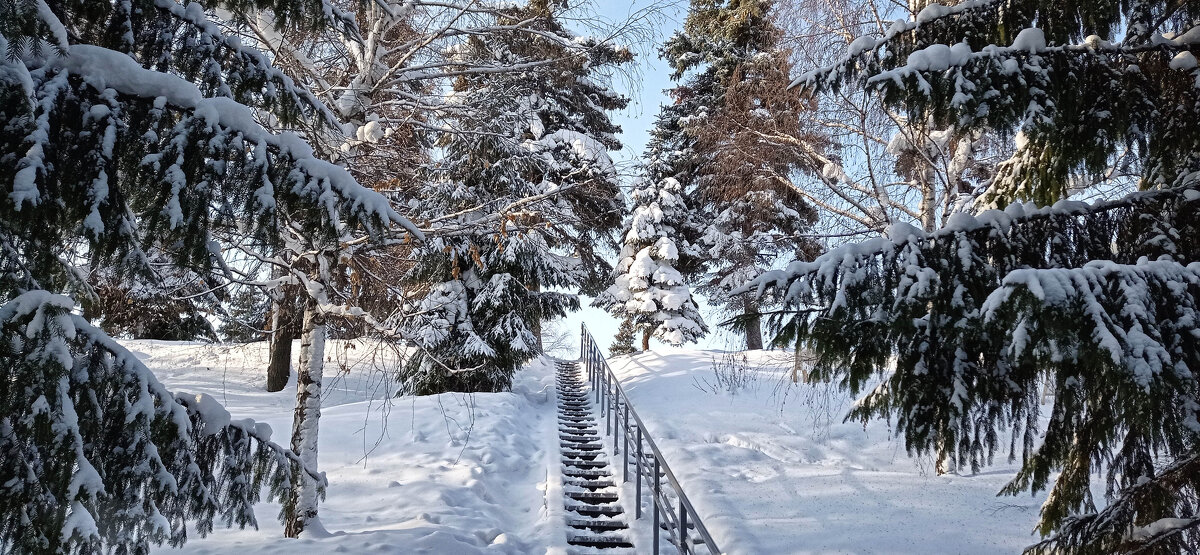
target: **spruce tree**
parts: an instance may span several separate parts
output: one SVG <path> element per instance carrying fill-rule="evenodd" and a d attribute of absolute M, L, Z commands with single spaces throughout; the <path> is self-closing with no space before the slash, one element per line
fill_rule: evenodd
<path fill-rule="evenodd" d="M 1200 308 L 1200 183 L 1196 167 L 1198 103 L 1194 56 L 1199 12 L 1191 4 L 1144 2 L 1116 5 L 1065 1 L 1009 4 L 982 2 L 924 6 L 911 21 L 897 21 L 881 36 L 855 39 L 843 62 L 801 78 L 797 84 L 815 88 L 877 86 L 892 104 L 907 111 L 911 120 L 1005 133 L 1015 139 L 1016 153 L 1002 165 L 986 200 L 1005 209 L 953 216 L 942 230 L 930 233 L 903 225 L 892 226 L 886 238 L 848 246 L 759 279 L 756 286 L 784 294 L 791 310 L 773 319 L 777 343 L 801 342 L 818 355 L 813 378 L 834 381 L 860 392 L 871 379 L 883 380 L 858 403 L 849 418 L 889 418 L 911 452 L 936 454 L 940 469 L 980 468 L 1006 447 L 1022 466 L 1003 494 L 1050 489 L 1037 528 L 1046 538 L 1030 550 L 1045 553 L 1183 552 L 1200 546 L 1200 384 L 1200 345 L 1194 333 Z M 1077 178 L 1099 178 L 1125 148 L 1134 154 L 1129 166 L 1147 192 L 1093 205 L 1064 200 Z M 1044 431 L 1040 386 L 1052 383 L 1054 398 Z M 1104 474 L 1105 503 L 1092 500 L 1092 476 Z"/>
<path fill-rule="evenodd" d="M 675 236 L 678 223 L 690 217 L 681 185 L 675 179 L 668 177 L 656 182 L 641 180 L 631 194 L 634 205 L 627 227 L 613 285 L 595 300 L 594 305 L 605 308 L 614 316 L 622 319 L 621 330 L 612 349 L 614 353 L 624 350 L 625 335 L 641 335 L 641 350 L 648 350 L 650 337 L 655 337 L 673 346 L 696 341 L 709 332 L 682 274 L 674 266 L 681 256 Z"/>
<path fill-rule="evenodd" d="M 620 356 L 639 352 L 634 343 L 637 339 L 637 332 L 635 324 L 633 320 L 627 318 L 622 321 L 615 336 L 612 343 L 609 348 L 609 353 L 610 357 Z"/>
<path fill-rule="evenodd" d="M 617 267 L 614 283 L 593 303 L 609 310 L 613 315 L 622 319 L 622 334 L 638 334 L 641 338 L 641 350 L 648 350 L 650 337 L 655 337 L 669 344 L 678 345 L 696 341 L 707 333 L 707 328 L 682 274 L 674 266 L 680 259 L 680 249 L 675 238 L 677 222 L 690 217 L 680 185 L 673 178 L 666 178 L 656 183 L 641 181 L 632 194 L 634 205 Z M 620 333 L 613 349 L 622 350 L 623 341 Z"/>
<path fill-rule="evenodd" d="M 429 241 L 416 249 L 406 283 L 422 292 L 403 331 L 420 347 L 402 371 L 403 392 L 421 394 L 455 391 L 496 391 L 508 388 L 516 368 L 540 352 L 540 325 L 580 306 L 574 291 L 590 288 L 611 270 L 597 253 L 597 248 L 614 243 L 610 235 L 620 224 L 620 190 L 616 170 L 607 152 L 621 147 L 607 112 L 624 107 L 628 101 L 599 82 L 601 75 L 631 61 L 631 53 L 596 38 L 575 36 L 558 20 L 562 4 L 536 0 L 525 6 L 497 10 L 497 29 L 512 29 L 470 38 L 457 49 L 464 68 L 491 66 L 497 71 L 467 72 L 455 82 L 452 103 L 472 108 L 452 113 L 438 142 L 444 156 L 408 197 L 434 229 Z"/>
<path fill-rule="evenodd" d="M 255 120 L 261 115 L 284 125 L 321 125 L 328 113 L 313 97 L 271 66 L 265 55 L 226 36 L 201 4 L 146 0 L 113 2 L 20 0 L 0 5 L 0 126 L 0 181 L 7 193 L 0 205 L 0 369 L 0 549 L 24 553 L 145 552 L 157 544 L 181 545 L 188 537 L 187 522 L 202 536 L 215 524 L 257 525 L 252 508 L 266 486 L 270 497 L 281 498 L 295 479 L 323 485 L 307 461 L 271 442 L 269 427 L 232 419 L 211 397 L 171 393 L 131 354 L 75 313 L 76 302 L 62 293 L 88 298 L 96 292 L 83 276 L 110 270 L 128 282 L 156 279 L 149 252 L 212 283 L 228 276 L 220 254 L 233 238 L 241 248 L 268 253 L 282 245 L 279 229 L 304 229 L 313 243 L 331 250 L 357 229 L 381 239 L 395 223 L 420 233 L 394 211 L 381 195 L 362 188 L 342 169 L 320 161 L 296 134 L 269 134 Z M 249 9 L 271 9 L 281 31 L 350 23 L 322 0 L 215 0 L 207 5 L 243 18 Z"/>
<path fill-rule="evenodd" d="M 680 114 L 673 124 L 688 142 L 687 158 L 679 157 L 676 164 L 689 175 L 687 193 L 695 210 L 704 212 L 706 224 L 697 243 L 703 246 L 707 273 L 702 277 L 694 275 L 713 305 L 744 316 L 738 322 L 749 349 L 762 349 L 758 299 L 731 298 L 728 293 L 770 268 L 781 255 L 808 259 L 819 249 L 807 235 L 817 216 L 793 181 L 800 172 L 813 170 L 809 158 L 775 143 L 772 136 L 806 137 L 801 123 L 809 104 L 798 95 L 788 92 L 789 53 L 778 45 L 780 32 L 771 19 L 771 3 L 760 0 L 694 0 L 682 32 L 672 37 L 662 49 L 681 84 L 671 93 L 679 102 L 695 109 L 682 112 L 664 108 L 665 114 Z"/>

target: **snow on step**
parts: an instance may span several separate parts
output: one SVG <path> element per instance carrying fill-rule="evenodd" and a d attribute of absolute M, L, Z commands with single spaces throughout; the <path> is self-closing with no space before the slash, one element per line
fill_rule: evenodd
<path fill-rule="evenodd" d="M 574 555 L 635 553 L 622 507 L 619 503 L 619 490 L 613 479 L 598 431 L 590 399 L 579 375 L 580 369 L 575 363 L 557 362 L 558 419 L 563 483 L 564 506 L 567 511 L 568 542 Z"/>

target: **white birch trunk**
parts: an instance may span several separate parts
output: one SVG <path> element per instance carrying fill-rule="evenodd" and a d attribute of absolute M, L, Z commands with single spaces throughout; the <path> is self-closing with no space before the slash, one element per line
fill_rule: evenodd
<path fill-rule="evenodd" d="M 319 309 L 319 303 L 310 297 L 305 307 L 301 348 L 297 380 L 297 398 L 293 424 L 291 448 L 299 456 L 302 463 L 309 470 L 316 471 L 318 467 L 318 428 L 321 406 L 322 379 L 325 356 L 325 343 L 327 328 L 324 314 Z M 292 496 L 292 511 L 285 528 L 285 536 L 296 537 L 305 530 L 322 531 L 318 516 L 318 485 L 308 473 L 301 471 L 294 477 Z"/>

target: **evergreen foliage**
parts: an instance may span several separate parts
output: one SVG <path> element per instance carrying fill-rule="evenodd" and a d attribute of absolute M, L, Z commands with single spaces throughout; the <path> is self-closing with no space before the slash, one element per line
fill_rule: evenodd
<path fill-rule="evenodd" d="M 895 370 L 862 399 L 849 418 L 893 418 L 911 453 L 933 453 L 950 467 L 982 468 L 1005 443 L 998 431 L 1010 428 L 1012 455 L 1021 457 L 1024 467 L 1005 491 L 1044 490 L 1057 470 L 1040 525 L 1044 534 L 1061 526 L 1073 514 L 1090 509 L 1089 474 L 1107 467 L 1109 493 L 1154 476 L 1157 459 L 1195 451 L 1200 432 L 1196 422 L 1200 389 L 1190 370 L 1200 361 L 1194 330 L 1197 313 L 1197 265 L 1176 262 L 1200 257 L 1200 209 L 1195 188 L 1141 194 L 1119 202 L 1096 206 L 1067 202 L 1045 209 L 1019 204 L 973 217 L 963 214 L 934 235 L 897 223 L 885 238 L 835 249 L 811 262 L 795 262 L 785 271 L 766 274 L 758 283 L 787 292 L 789 304 L 802 310 L 772 317 L 777 343 L 806 342 L 818 358 L 812 379 L 840 382 L 858 393 L 873 382 L 895 356 Z M 1037 443 L 1042 408 L 1037 389 L 1047 379 L 1056 392 L 1048 429 Z M 1139 525 L 1168 515 L 1139 514 Z"/>
<path fill-rule="evenodd" d="M 683 276 L 673 265 L 681 258 L 675 237 L 677 225 L 691 217 L 679 181 L 669 177 L 657 182 L 642 180 L 631 194 L 634 205 L 620 254 L 614 284 L 596 299 L 594 304 L 606 309 L 614 316 L 622 319 L 621 329 L 611 350 L 615 355 L 625 350 L 635 333 L 641 334 L 643 350 L 648 346 L 648 339 L 652 336 L 672 345 L 695 342 L 708 332 Z"/>
<path fill-rule="evenodd" d="M 187 521 L 194 521 L 194 532 L 203 535 L 211 531 L 215 520 L 227 525 L 258 526 L 252 508 L 266 486 L 272 500 L 286 492 L 293 473 L 301 470 L 295 455 L 270 442 L 270 428 L 247 421 L 236 422 L 209 396 L 174 395 L 165 389 L 138 359 L 71 311 L 74 303 L 68 298 L 39 291 L 20 294 L 0 306 L 3 340 L 0 361 L 7 375 L 0 383 L 0 546 L 8 553 L 90 553 L 114 549 L 130 553 L 144 553 L 157 544 L 181 545 L 188 538 Z"/>
<path fill-rule="evenodd" d="M 305 229 L 314 246 L 331 250 L 358 228 L 379 239 L 396 223 L 420 234 L 379 195 L 358 185 L 345 170 L 319 160 L 296 134 L 271 134 L 255 121 L 261 117 L 289 127 L 330 123 L 327 111 L 258 52 L 227 36 L 202 4 L 170 0 L 68 1 L 16 0 L 0 7 L 0 161 L 0 303 L 0 328 L 4 331 L 0 388 L 0 544 L 4 552 L 145 553 L 158 543 L 183 544 L 188 520 L 201 535 L 211 531 L 213 522 L 256 526 L 252 508 L 266 485 L 272 498 L 283 494 L 294 477 L 324 484 L 297 456 L 270 441 L 268 427 L 233 420 L 212 398 L 170 394 L 136 358 L 73 312 L 75 302 L 57 292 L 98 299 L 87 275 L 108 274 L 124 283 L 159 288 L 158 255 L 172 268 L 211 284 L 229 277 L 220 252 L 234 241 L 243 249 L 271 253 L 282 246 L 281 228 Z M 273 9 L 280 30 L 353 25 L 324 0 L 231 0 L 206 3 L 239 19 L 252 9 Z"/>
<path fill-rule="evenodd" d="M 1011 458 L 1020 457 L 1021 469 L 1001 493 L 1050 490 L 1037 528 L 1047 538 L 1029 549 L 1047 553 L 1182 552 L 1200 545 L 1200 491 L 1194 470 L 1200 447 L 1200 347 L 1196 334 L 1200 305 L 1200 193 L 1197 189 L 1196 142 L 1197 91 L 1193 48 L 1200 40 L 1195 6 L 1164 2 L 1101 4 L 1071 1 L 1006 4 L 980 0 L 951 6 L 928 4 L 910 21 L 898 21 L 881 36 L 853 40 L 843 61 L 796 81 L 814 88 L 862 85 L 880 88 L 891 104 L 909 111 L 909 120 L 993 131 L 1016 137 L 1016 154 L 1001 165 L 986 202 L 1007 208 L 952 216 L 942 230 L 930 233 L 895 224 L 884 238 L 847 246 L 758 279 L 758 288 L 784 295 L 789 309 L 771 318 L 777 344 L 803 344 L 819 357 L 811 376 L 867 393 L 848 418 L 893 418 L 910 452 L 936 454 L 940 470 L 985 466 L 1006 443 Z M 1126 149 L 1143 188 L 1163 188 L 1093 205 L 1062 200 L 1077 181 L 1095 182 Z M 1104 473 L 1105 503 L 1092 500 L 1092 476 Z M 1054 403 L 1045 415 L 1038 394 L 1040 387 L 1052 388 Z"/>
<path fill-rule="evenodd" d="M 594 38 L 574 36 L 557 18 L 559 4 L 533 0 L 529 5 L 496 11 L 498 28 L 520 24 L 523 28 L 472 37 L 457 49 L 463 66 L 527 67 L 527 71 L 469 72 L 455 82 L 453 103 L 476 108 L 452 115 L 439 142 L 443 156 L 424 185 L 409 193 L 410 203 L 436 229 L 427 242 L 413 251 L 414 266 L 405 282 L 423 293 L 404 331 L 421 349 L 407 362 L 400 376 L 404 393 L 425 394 L 449 391 L 497 391 L 507 389 L 518 366 L 540 352 L 540 325 L 579 307 L 577 296 L 560 290 L 589 289 L 611 270 L 598 255 L 595 248 L 612 244 L 611 234 L 620 223 L 620 190 L 616 171 L 606 151 L 619 149 L 618 129 L 606 112 L 624 107 L 628 101 L 595 80 L 631 60 L 630 52 Z"/>
<path fill-rule="evenodd" d="M 704 214 L 698 238 L 684 230 L 682 234 L 700 247 L 704 265 L 684 265 L 714 306 L 748 316 L 739 321 L 750 349 L 762 348 L 758 319 L 758 301 L 731 297 L 729 293 L 774 265 L 779 256 L 810 258 L 820 249 L 806 234 L 816 221 L 816 214 L 792 180 L 802 171 L 820 171 L 795 150 L 780 148 L 773 137 L 781 135 L 817 143 L 803 128 L 803 113 L 811 109 L 810 103 L 789 92 L 790 53 L 779 47 L 779 30 L 771 20 L 771 3 L 763 0 L 694 0 L 683 29 L 669 40 L 662 50 L 681 85 L 671 91 L 677 106 L 664 108 L 656 132 L 682 135 L 671 140 L 677 151 L 664 161 L 685 178 L 681 182 L 694 210 Z M 698 266 L 703 266 L 707 273 L 701 279 Z"/>
<path fill-rule="evenodd" d="M 785 271 L 766 274 L 757 283 L 786 293 L 791 310 L 772 317 L 776 344 L 803 343 L 818 356 L 812 379 L 836 381 L 858 393 L 882 377 L 848 417 L 864 420 L 876 417 L 893 418 L 911 453 L 935 453 L 943 467 L 983 467 L 1004 444 L 1000 431 L 1010 429 L 1009 456 L 1019 456 L 1023 467 L 1004 493 L 1051 488 L 1039 526 L 1043 534 L 1070 529 L 1070 545 L 1105 552 L 1123 545 L 1125 531 L 1166 518 L 1196 518 L 1197 490 L 1193 481 L 1164 481 L 1162 503 L 1143 503 L 1131 492 L 1148 481 L 1157 483 L 1162 463 L 1193 457 L 1200 445 L 1200 387 L 1191 369 L 1200 363 L 1200 346 L 1194 334 L 1200 306 L 1200 266 L 1178 262 L 1200 258 L 1200 207 L 1195 187 L 1142 194 L 1118 202 L 1094 206 L 1064 201 L 1049 209 L 1019 204 L 977 216 L 959 215 L 945 228 L 931 235 L 899 223 L 889 231 L 890 237 L 835 249 L 811 262 L 795 262 Z M 1109 512 L 1098 527 L 1090 492 L 1091 474 L 1107 469 Z M 1047 429 L 1039 436 L 1042 411 L 1038 390 L 1042 383 L 1052 384 L 1055 395 Z M 1194 531 L 1159 540 L 1156 549 L 1171 549 L 1196 542 Z M 1062 545 L 1062 536 L 1045 546 Z"/>
<path fill-rule="evenodd" d="M 221 311 L 221 301 L 212 288 L 192 272 L 175 268 L 168 262 L 156 260 L 151 253 L 151 261 L 157 274 L 153 279 L 124 282 L 112 268 L 104 268 L 94 272 L 89 281 L 96 298 L 83 300 L 83 315 L 111 335 L 118 338 L 186 341 L 217 339 L 216 332 L 206 316 Z"/>
<path fill-rule="evenodd" d="M 148 283 L 140 282 L 128 288 L 113 280 L 94 287 L 97 297 L 97 303 L 89 303 L 84 315 L 99 318 L 98 324 L 114 337 L 120 338 L 177 341 L 216 340 L 217 336 L 204 311 L 193 300 L 172 296 L 175 289 L 150 287 Z"/>
<path fill-rule="evenodd" d="M 1078 180 L 1100 178 L 1110 171 L 1114 156 L 1128 148 L 1136 161 L 1127 169 L 1139 176 L 1141 188 L 1178 186 L 1187 175 L 1200 169 L 1200 130 L 1189 123 L 1196 120 L 1200 97 L 1196 84 L 1196 23 L 1200 9 L 1190 3 L 1143 0 L 1122 4 L 1062 0 L 1020 3 L 1005 7 L 990 1 L 963 2 L 952 7 L 929 3 L 911 21 L 898 21 L 879 37 L 862 37 L 852 43 L 841 63 L 805 75 L 796 83 L 815 89 L 853 85 L 879 88 L 890 103 L 908 108 L 913 122 L 930 118 L 938 126 L 955 126 L 962 132 L 980 128 L 1018 135 L 1016 153 L 1003 164 L 984 202 L 998 208 L 1013 200 L 1030 200 L 1045 206 L 1070 194 Z"/>
<path fill-rule="evenodd" d="M 634 344 L 636 332 L 634 321 L 631 319 L 625 319 L 621 323 L 612 343 L 609 348 L 609 356 L 612 357 L 630 354 L 638 352 L 637 348 Z"/>

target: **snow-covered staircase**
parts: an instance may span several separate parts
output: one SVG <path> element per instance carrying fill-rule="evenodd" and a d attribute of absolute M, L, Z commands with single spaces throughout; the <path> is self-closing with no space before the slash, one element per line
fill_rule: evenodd
<path fill-rule="evenodd" d="M 588 393 L 581 378 L 579 366 L 573 362 L 558 361 L 557 367 L 558 416 L 564 499 L 566 509 L 568 544 L 574 547 L 573 553 L 633 553 L 633 546 L 618 495 L 619 488 L 613 478 L 598 430 Z"/>

